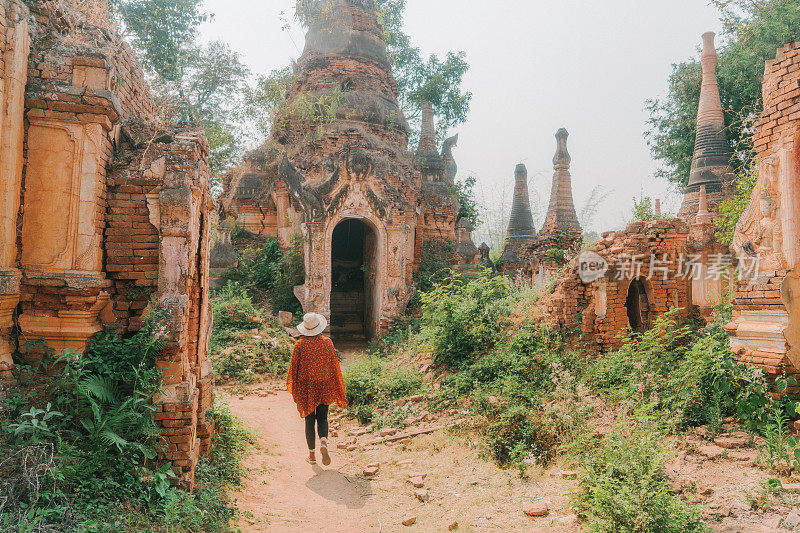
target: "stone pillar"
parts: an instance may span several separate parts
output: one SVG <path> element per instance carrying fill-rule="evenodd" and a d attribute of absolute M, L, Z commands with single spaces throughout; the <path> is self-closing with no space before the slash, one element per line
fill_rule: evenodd
<path fill-rule="evenodd" d="M 22 4 L 3 2 L 0 6 L 0 17 L 3 23 L 0 27 L 0 111 L 0 379 L 9 377 L 13 363 L 11 355 L 14 348 L 11 333 L 13 325 L 12 317 L 20 296 L 20 271 L 15 268 L 17 252 L 17 219 L 19 211 L 23 158 L 23 146 L 24 128 L 23 123 L 25 87 L 27 80 L 27 66 L 30 43 L 27 8 Z"/>
<path fill-rule="evenodd" d="M 102 210 L 105 193 L 105 173 L 107 136 L 112 126 L 106 115 L 58 113 L 58 119 L 38 107 L 28 111 L 27 148 L 22 233 L 21 267 L 23 271 L 23 290 L 27 298 L 19 319 L 21 334 L 26 340 L 43 340 L 56 351 L 71 348 L 83 351 L 89 338 L 102 329 L 97 315 L 108 301 L 108 295 L 100 290 L 110 285 L 102 270 L 103 217 Z M 53 306 L 43 304 L 42 299 L 53 296 L 60 298 L 61 302 Z"/>

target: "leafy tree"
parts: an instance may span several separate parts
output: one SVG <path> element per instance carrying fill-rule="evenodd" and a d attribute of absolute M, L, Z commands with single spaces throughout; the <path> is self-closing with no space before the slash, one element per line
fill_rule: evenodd
<path fill-rule="evenodd" d="M 477 180 L 474 176 L 470 176 L 461 181 L 457 181 L 454 186 L 455 194 L 457 195 L 459 203 L 459 210 L 457 219 L 465 218 L 470 221 L 473 227 L 477 227 L 480 223 L 480 207 L 475 197 L 475 193 L 474 188 Z"/>
<path fill-rule="evenodd" d="M 249 86 L 244 89 L 244 95 L 243 104 L 240 113 L 241 120 L 251 122 L 259 133 L 265 137 L 269 136 L 271 128 L 277 117 L 288 105 L 287 95 L 294 79 L 291 65 L 279 69 L 273 70 L 267 75 L 259 75 L 254 86 Z"/>
<path fill-rule="evenodd" d="M 249 72 L 237 53 L 226 43 L 218 40 L 203 46 L 196 42 L 199 25 L 210 17 L 201 10 L 203 0 L 115 0 L 115 5 L 125 26 L 134 35 L 134 44 L 140 48 L 155 77 L 154 90 L 161 101 L 170 103 L 170 107 L 177 108 L 176 118 L 195 122 L 203 126 L 211 148 L 210 163 L 213 180 L 218 187 L 224 170 L 230 167 L 241 154 L 244 134 L 232 119 L 233 109 L 237 107 Z"/>
<path fill-rule="evenodd" d="M 180 62 L 194 42 L 199 25 L 208 20 L 208 14 L 201 12 L 202 0 L 112 0 L 127 28 L 135 35 L 135 43 L 144 53 L 153 70 L 165 80 L 177 81 L 181 74 Z"/>
<path fill-rule="evenodd" d="M 724 25 L 722 42 L 718 45 L 719 60 L 717 69 L 722 105 L 727 127 L 727 136 L 734 154 L 734 166 L 747 168 L 753 155 L 751 139 L 755 123 L 762 109 L 761 86 L 765 61 L 774 58 L 777 49 L 800 35 L 800 2 L 793 0 L 714 0 L 722 15 Z M 665 165 L 656 175 L 680 185 L 685 185 L 688 181 L 694 147 L 701 78 L 700 64 L 695 58 L 675 65 L 669 79 L 668 92 L 664 99 L 651 99 L 646 103 L 650 113 L 649 130 L 646 135 L 653 156 Z"/>
<path fill-rule="evenodd" d="M 226 42 L 215 41 L 203 46 L 196 46 L 187 52 L 180 65 L 181 73 L 179 80 L 174 84 L 180 103 L 179 118 L 202 124 L 211 147 L 210 164 L 213 178 L 218 182 L 225 171 L 232 166 L 242 153 L 243 140 L 244 134 L 235 121 L 234 109 L 239 105 L 249 72 L 236 51 L 232 50 Z"/>

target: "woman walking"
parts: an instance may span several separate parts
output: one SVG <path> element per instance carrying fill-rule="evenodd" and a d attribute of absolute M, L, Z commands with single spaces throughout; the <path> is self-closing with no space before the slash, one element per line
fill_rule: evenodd
<path fill-rule="evenodd" d="M 316 465 L 315 448 L 315 426 L 320 439 L 320 450 L 323 465 L 329 465 L 331 461 L 327 446 L 328 428 L 328 406 L 335 402 L 341 407 L 347 407 L 348 403 L 346 397 L 342 374 L 334 345 L 330 339 L 321 335 L 327 326 L 327 321 L 324 316 L 313 313 L 304 315 L 303 322 L 296 328 L 303 335 L 295 345 L 287 378 L 287 389 L 292 395 L 301 417 L 305 419 L 305 431 L 309 454 L 305 461 Z"/>

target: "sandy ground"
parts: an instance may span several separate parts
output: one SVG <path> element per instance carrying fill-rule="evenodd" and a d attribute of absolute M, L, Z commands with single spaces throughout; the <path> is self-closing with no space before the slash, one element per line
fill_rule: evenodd
<path fill-rule="evenodd" d="M 578 481 L 563 476 L 562 471 L 577 470 L 578 465 L 557 463 L 546 469 L 530 469 L 528 479 L 521 479 L 515 470 L 503 470 L 482 456 L 480 438 L 467 431 L 444 429 L 403 442 L 372 444 L 376 433 L 358 436 L 358 446 L 347 452 L 336 444 L 351 442 L 358 423 L 338 417 L 335 407 L 331 410 L 330 446 L 333 463 L 328 467 L 307 464 L 304 427 L 292 400 L 280 382 L 231 387 L 230 408 L 255 435 L 256 444 L 244 461 L 249 473 L 241 490 L 235 494 L 240 511 L 239 526 L 243 532 L 427 532 L 444 531 L 457 522 L 456 531 L 495 531 L 572 533 L 589 529 L 573 514 L 569 496 L 578 486 Z M 711 461 L 697 451 L 711 443 L 691 433 L 673 438 L 668 471 L 676 486 L 690 486 L 687 497 L 705 506 L 708 526 L 717 531 L 729 533 L 788 531 L 782 523 L 794 507 L 800 510 L 800 485 L 795 485 L 797 491 L 773 498 L 768 510 L 753 510 L 747 496 L 758 493 L 763 481 L 775 475 L 754 466 L 755 449 L 729 450 Z M 521 510 L 531 501 L 546 501 L 549 511 L 546 517 L 528 517 Z M 423 473 L 427 500 L 419 500 L 408 478 L 410 473 Z M 361 356 L 356 345 L 341 349 L 344 362 Z M 381 465 L 376 476 L 364 476 L 364 468 L 373 463 Z M 417 520 L 409 527 L 401 523 L 411 515 Z"/>
<path fill-rule="evenodd" d="M 350 452 L 335 447 L 345 436 L 331 438 L 333 464 L 328 467 L 306 464 L 303 424 L 288 393 L 279 391 L 266 396 L 250 395 L 230 397 L 231 408 L 257 436 L 257 445 L 244 463 L 251 470 L 243 488 L 235 496 L 241 513 L 240 526 L 243 532 L 274 532 L 326 531 L 332 532 L 445 531 L 454 521 L 459 523 L 457 531 L 534 531 L 535 526 L 554 533 L 576 531 L 566 495 L 576 483 L 551 473 L 540 472 L 528 480 L 522 480 L 512 471 L 504 471 L 479 457 L 477 442 L 443 431 L 415 438 L 411 444 L 366 446 Z M 551 511 L 549 516 L 535 519 L 525 516 L 520 509 L 527 499 L 547 499 Z M 407 478 L 410 472 L 426 473 L 425 487 L 431 497 L 427 502 L 420 502 Z M 370 479 L 363 475 L 363 468 L 372 463 L 381 464 L 379 473 Z M 409 527 L 400 524 L 409 514 L 417 517 L 416 523 Z M 339 435 L 345 435 L 347 424 L 343 421 Z"/>

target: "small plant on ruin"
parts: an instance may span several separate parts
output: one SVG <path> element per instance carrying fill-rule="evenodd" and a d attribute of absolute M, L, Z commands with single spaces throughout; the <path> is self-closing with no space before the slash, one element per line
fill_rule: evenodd
<path fill-rule="evenodd" d="M 414 275 L 414 280 L 417 287 L 418 291 L 423 292 L 430 291 L 438 284 L 443 282 L 450 273 L 450 268 L 452 264 L 452 257 L 455 249 L 453 241 L 437 240 L 425 240 L 423 244 L 419 270 Z M 410 302 L 409 307 L 414 308 L 418 302 Z"/>
<path fill-rule="evenodd" d="M 748 165 L 741 167 L 737 170 L 735 183 L 736 191 L 733 196 L 721 202 L 719 209 L 719 215 L 715 220 L 715 235 L 720 242 L 731 245 L 736 227 L 740 218 L 746 209 L 750 202 L 753 190 L 758 179 L 759 169 L 758 159 L 754 158 Z"/>
<path fill-rule="evenodd" d="M 767 468 L 779 474 L 787 475 L 800 463 L 800 441 L 797 436 L 790 434 L 788 425 L 789 419 L 783 408 L 774 402 L 770 407 L 766 422 L 761 429 L 761 433 L 764 439 L 764 443 L 758 446 L 758 461 Z"/>
<path fill-rule="evenodd" d="M 773 505 L 774 500 L 778 497 L 783 489 L 780 479 L 774 478 L 769 478 L 760 482 L 760 488 L 752 491 L 745 491 L 746 498 L 752 509 L 757 510 L 768 511 Z"/>

